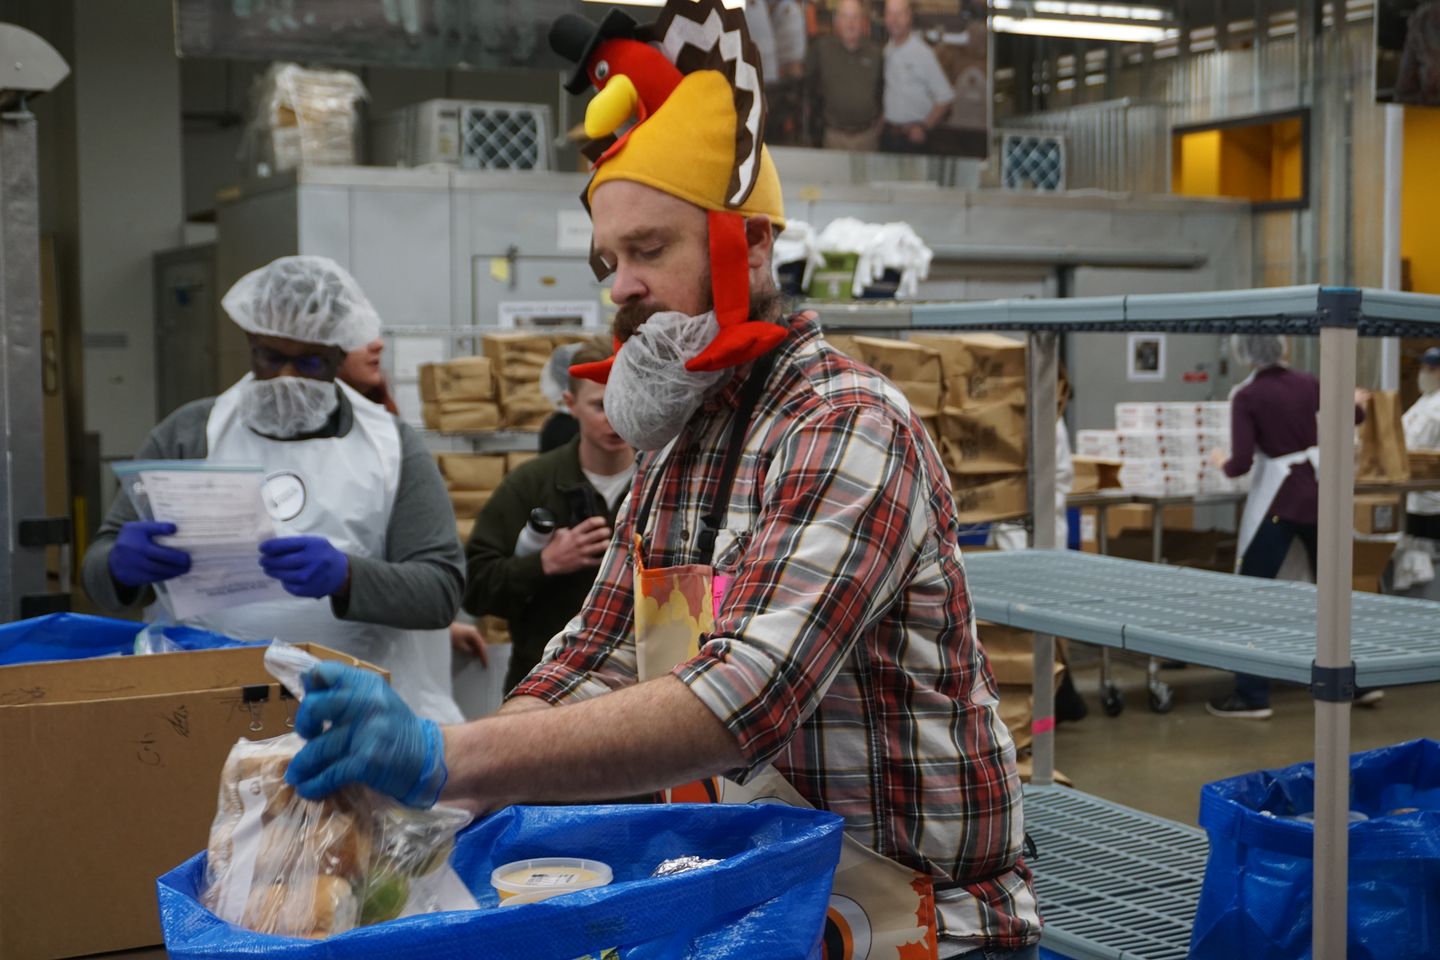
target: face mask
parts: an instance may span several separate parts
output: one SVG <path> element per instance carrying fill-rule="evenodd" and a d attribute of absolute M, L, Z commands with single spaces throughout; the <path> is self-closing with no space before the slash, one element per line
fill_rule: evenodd
<path fill-rule="evenodd" d="M 684 363 L 700 353 L 718 333 L 718 323 L 713 312 L 697 318 L 677 313 L 659 313 L 651 317 L 620 347 L 605 392 L 605 413 L 616 432 L 629 444 L 643 451 L 659 450 L 676 437 L 703 400 L 706 392 L 730 371 L 692 372 L 685 369 Z"/>
<path fill-rule="evenodd" d="M 316 432 L 323 426 L 339 405 L 339 392 L 334 382 L 287 376 L 280 376 L 266 380 L 253 380 L 246 384 L 241 396 L 240 414 L 244 423 L 251 429 L 265 436 L 284 439 Z"/>

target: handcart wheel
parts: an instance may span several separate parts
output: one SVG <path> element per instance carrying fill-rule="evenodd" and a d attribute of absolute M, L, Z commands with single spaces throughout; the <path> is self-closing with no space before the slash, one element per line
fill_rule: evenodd
<path fill-rule="evenodd" d="M 1124 700 L 1123 693 L 1115 685 L 1106 685 L 1102 691 L 1102 708 L 1107 716 L 1116 717 L 1124 711 Z"/>
<path fill-rule="evenodd" d="M 1153 712 L 1159 714 L 1171 713 L 1175 705 L 1173 688 L 1164 683 L 1159 683 L 1149 688 L 1148 697 L 1149 708 Z"/>

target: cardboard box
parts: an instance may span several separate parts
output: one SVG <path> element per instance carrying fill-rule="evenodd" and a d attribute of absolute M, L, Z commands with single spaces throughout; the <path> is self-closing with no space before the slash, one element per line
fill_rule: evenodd
<path fill-rule="evenodd" d="M 951 475 L 959 523 L 976 523 L 1009 519 L 1023 516 L 1029 512 L 1027 474 L 1023 473 L 996 476 Z"/>
<path fill-rule="evenodd" d="M 1432 450 L 1407 450 L 1407 457 L 1411 479 L 1420 480 L 1429 480 L 1440 479 L 1440 451 Z"/>
<path fill-rule="evenodd" d="M 1353 544 L 1352 587 L 1354 591 L 1377 593 L 1381 593 L 1381 578 L 1388 566 L 1396 545 L 1391 540 L 1385 539 L 1369 540 L 1357 537 Z"/>
<path fill-rule="evenodd" d="M 1122 460 L 1075 456 L 1072 460 L 1075 475 L 1072 488 L 1072 493 L 1091 493 L 1106 489 L 1120 488 L 1120 475 Z"/>
<path fill-rule="evenodd" d="M 1146 505 L 1136 504 L 1126 504 L 1107 508 L 1107 535 L 1112 538 L 1117 537 L 1127 530 L 1142 530 L 1148 533 L 1151 529 L 1152 508 Z M 1162 522 L 1163 529 L 1194 529 L 1194 507 L 1176 505 L 1164 507 Z"/>
<path fill-rule="evenodd" d="M 448 493 L 457 521 L 462 518 L 473 520 L 493 496 L 493 491 L 452 490 Z"/>
<path fill-rule="evenodd" d="M 529 385 L 522 391 L 515 392 L 501 405 L 501 421 L 504 428 L 509 430 L 538 431 L 556 411 L 556 405 L 541 393 L 538 384 Z"/>
<path fill-rule="evenodd" d="M 1236 539 L 1234 534 L 1221 531 L 1197 531 L 1166 528 L 1163 532 L 1162 559 L 1166 564 L 1223 572 L 1234 572 Z M 1109 539 L 1107 555 L 1147 562 L 1152 560 L 1153 543 L 1149 531 L 1130 530 Z"/>
<path fill-rule="evenodd" d="M 1403 500 L 1398 495 L 1355 495 L 1354 500 L 1354 529 L 1356 533 L 1364 535 L 1387 534 L 1400 532 L 1404 524 L 1405 513 Z"/>
<path fill-rule="evenodd" d="M 496 398 L 496 387 L 491 360 L 486 357 L 466 357 L 442 363 L 421 364 L 419 370 L 421 396 L 423 400 L 431 402 L 492 400 Z"/>
<path fill-rule="evenodd" d="M 451 402 L 422 404 L 422 415 L 426 428 L 441 433 L 459 433 L 480 432 L 499 429 L 501 421 L 500 407 L 495 403 L 488 401 L 464 402 Z"/>
<path fill-rule="evenodd" d="M 991 333 L 947 335 L 931 334 L 911 336 L 911 342 L 934 349 L 941 355 L 945 390 L 945 404 L 954 408 L 997 403 L 1024 404 L 1026 395 L 1026 346 L 1023 341 Z"/>
<path fill-rule="evenodd" d="M 506 457 L 502 455 L 442 453 L 436 455 L 437 465 L 449 488 L 453 490 L 477 490 L 494 491 L 500 486 L 506 472 Z"/>
<path fill-rule="evenodd" d="M 505 454 L 507 473 L 512 472 L 522 465 L 534 459 L 540 455 L 538 452 L 530 451 L 513 451 Z"/>
<path fill-rule="evenodd" d="M 1003 403 L 962 409 L 947 407 L 940 414 L 941 450 L 947 469 L 957 474 L 993 474 L 1020 471 L 1027 469 L 1027 424 L 1024 408 L 1013 404 Z"/>
<path fill-rule="evenodd" d="M 265 739 L 290 733 L 295 707 L 263 666 L 263 647 L 148 656 L 42 663 L 0 668 L 0 864 L 0 958 L 61 958 L 152 946 L 162 942 L 154 880 L 205 847 L 216 808 L 220 772 L 233 744 L 242 738 Z M 301 645 L 323 659 L 370 666 L 319 646 Z"/>

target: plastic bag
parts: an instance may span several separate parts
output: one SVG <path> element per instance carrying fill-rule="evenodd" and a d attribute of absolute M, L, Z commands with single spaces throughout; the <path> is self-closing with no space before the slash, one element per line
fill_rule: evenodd
<path fill-rule="evenodd" d="M 297 734 L 262 741 L 240 741 L 232 749 L 222 773 L 216 817 L 211 829 L 203 904 L 222 919 L 260 933 L 316 939 L 409 915 L 473 906 L 473 901 L 456 903 L 447 894 L 460 885 L 448 881 L 448 860 L 455 834 L 471 820 L 466 812 L 442 808 L 419 812 L 403 808 L 366 789 L 352 786 L 318 803 L 301 799 L 284 779 L 289 762 L 305 743 Z"/>
<path fill-rule="evenodd" d="M 1314 764 L 1305 763 L 1278 770 L 1259 771 L 1204 786 L 1201 795 L 1200 823 L 1210 835 L 1210 853 L 1192 935 L 1191 960 L 1244 957 L 1248 960 L 1297 960 L 1310 957 L 1312 924 Z M 1353 960 L 1430 960 L 1440 955 L 1440 742 L 1418 740 L 1352 755 L 1348 879 L 1348 956 Z"/>
<path fill-rule="evenodd" d="M 52 661 L 61 661 L 125 655 L 144 651 L 137 649 L 137 622 L 64 612 L 0 625 L 0 666 Z M 184 651 L 218 649 L 258 645 L 245 640 L 191 627 L 169 625 L 163 628 L 166 643 Z"/>
<path fill-rule="evenodd" d="M 322 943 L 279 941 L 223 924 L 197 902 L 205 871 L 205 859 L 198 856 L 160 879 L 158 892 L 168 954 L 171 960 L 227 960 L 256 955 L 293 960 L 560 960 L 620 955 L 626 960 L 808 960 L 818 956 L 844 822 L 832 813 L 776 805 L 647 805 L 511 807 L 495 813 L 459 835 L 452 863 L 460 879 L 476 895 L 482 909 L 407 918 L 351 932 Z M 519 859 L 550 856 L 591 857 L 611 866 L 613 883 L 539 902 L 501 908 L 490 882 L 494 868 Z M 682 856 L 719 860 L 713 865 L 668 877 L 650 878 L 659 863 Z"/>
<path fill-rule="evenodd" d="M 222 770 L 216 818 L 212 823 L 201 902 L 219 918 L 255 932 L 319 940 L 359 927 L 442 910 L 472 909 L 477 905 L 448 863 L 456 834 L 472 820 L 468 812 L 440 807 L 426 811 L 412 810 L 357 784 L 319 801 L 304 801 L 284 779 L 290 761 L 305 746 L 302 737 L 291 734 L 265 741 L 241 740 L 233 747 Z M 265 653 L 266 668 L 300 701 L 304 696 L 303 676 L 319 661 L 298 647 L 277 641 Z"/>

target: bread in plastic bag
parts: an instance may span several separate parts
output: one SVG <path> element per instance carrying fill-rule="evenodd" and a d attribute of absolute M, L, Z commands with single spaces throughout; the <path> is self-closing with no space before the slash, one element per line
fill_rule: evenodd
<path fill-rule="evenodd" d="M 292 734 L 265 741 L 239 741 L 232 749 L 222 772 L 217 807 L 209 841 L 203 904 L 222 919 L 260 933 L 320 940 L 362 926 L 445 909 L 474 909 L 475 902 L 448 864 L 456 833 L 471 821 L 467 812 L 440 807 L 425 811 L 408 809 L 362 786 L 350 786 L 321 801 L 304 801 L 284 779 L 290 761 L 304 745 L 302 737 Z"/>

